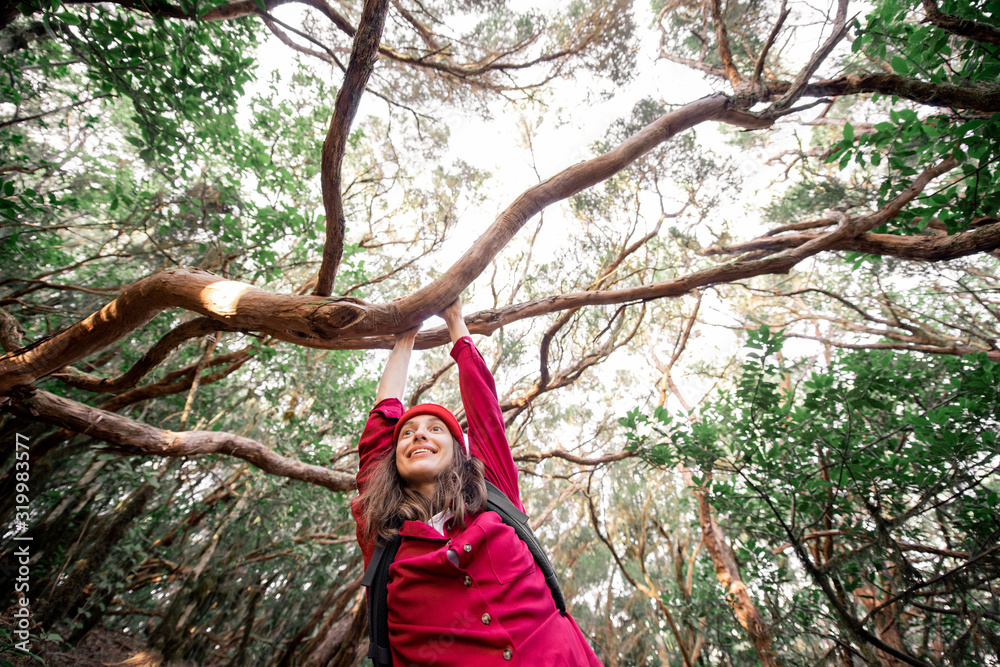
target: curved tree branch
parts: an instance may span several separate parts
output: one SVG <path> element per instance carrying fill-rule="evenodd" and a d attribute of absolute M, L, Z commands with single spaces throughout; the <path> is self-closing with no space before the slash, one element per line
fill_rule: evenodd
<path fill-rule="evenodd" d="M 977 41 L 996 45 L 1000 45 L 1000 28 L 990 24 L 963 18 L 941 12 L 934 0 L 922 0 L 922 4 L 929 21 L 945 31 Z"/>
<path fill-rule="evenodd" d="M 164 336 L 138 361 L 124 374 L 116 378 L 100 378 L 90 374 L 80 372 L 69 366 L 53 374 L 54 377 L 71 386 L 93 392 L 114 393 L 134 387 L 144 376 L 165 360 L 172 351 L 189 339 L 209 334 L 213 332 L 230 330 L 213 318 L 201 317 L 184 323 L 173 329 Z"/>
<path fill-rule="evenodd" d="M 314 294 L 328 297 L 332 292 L 336 276 L 342 256 L 346 225 L 341 188 L 342 182 L 342 165 L 350 129 L 378 56 L 378 50 L 388 9 L 388 0 L 366 0 L 344 80 L 336 99 L 334 112 L 322 150 L 321 167 L 321 183 L 326 219 L 326 237 L 321 265 Z"/>
<path fill-rule="evenodd" d="M 550 203 L 569 197 L 621 170 L 642 153 L 693 124 L 710 118 L 743 121 L 747 114 L 732 111 L 725 96 L 713 96 L 691 104 L 656 121 L 611 152 L 575 166 L 525 192 L 476 242 L 469 251 L 438 280 L 402 300 L 374 307 L 355 299 L 319 299 L 315 297 L 273 294 L 243 283 L 228 281 L 203 271 L 179 269 L 154 274 L 124 289 L 120 297 L 83 321 L 21 350 L 0 356 L 0 395 L 19 385 L 27 384 L 114 342 L 168 307 L 183 307 L 216 319 L 235 329 L 253 329 L 289 342 L 326 349 L 355 349 L 392 346 L 392 334 L 431 315 L 448 304 L 483 271 L 527 219 Z M 680 296 L 698 287 L 769 273 L 785 273 L 802 260 L 870 230 L 897 215 L 933 179 L 958 165 L 951 157 L 917 177 L 911 185 L 877 213 L 854 220 L 845 219 L 835 230 L 762 260 L 741 259 L 669 281 L 619 290 L 607 290 L 558 295 L 482 313 L 466 320 L 473 332 L 486 334 L 512 321 L 585 305 L 606 305 Z M 419 336 L 416 344 L 421 349 L 447 343 L 447 334 L 440 328 Z"/>
<path fill-rule="evenodd" d="M 132 389 L 109 399 L 97 406 L 98 410 L 116 412 L 130 405 L 143 401 L 188 391 L 194 384 L 196 370 L 200 364 L 193 364 L 168 374 L 158 382 Z M 199 385 L 206 386 L 222 379 L 239 369 L 252 357 L 251 348 L 214 357 L 204 366 L 209 367 L 226 364 L 226 368 L 201 376 Z M 74 436 L 76 432 L 61 427 L 31 446 L 29 464 L 33 467 L 35 463 L 68 439 Z"/>
<path fill-rule="evenodd" d="M 281 456 L 259 442 L 224 432 L 196 431 L 176 432 L 160 429 L 39 390 L 18 390 L 8 406 L 16 413 L 87 435 L 136 453 L 171 457 L 192 456 L 214 453 L 226 454 L 246 461 L 268 473 L 319 485 L 335 491 L 345 491 L 355 488 L 354 475 L 334 472 L 322 467 L 303 463 Z"/>
<path fill-rule="evenodd" d="M 944 261 L 979 253 L 990 252 L 1000 247 L 1000 223 L 993 223 L 965 232 L 943 236 L 906 236 L 868 233 L 845 239 L 829 249 L 866 253 L 874 255 L 893 256 L 911 260 L 931 262 Z M 812 232 L 759 238 L 745 243 L 723 248 L 709 248 L 702 252 L 707 255 L 734 254 L 756 251 L 769 251 L 797 247 L 806 242 L 823 237 L 824 233 Z"/>
<path fill-rule="evenodd" d="M 802 91 L 803 95 L 813 97 L 831 97 L 867 93 L 879 93 L 901 97 L 928 106 L 968 109 L 991 113 L 1000 111 L 1000 84 L 982 84 L 974 86 L 961 86 L 948 83 L 930 83 L 894 74 L 878 74 L 850 75 L 828 80 L 822 80 L 806 85 Z M 783 82 L 768 85 L 768 92 L 775 94 L 786 92 L 791 84 Z"/>

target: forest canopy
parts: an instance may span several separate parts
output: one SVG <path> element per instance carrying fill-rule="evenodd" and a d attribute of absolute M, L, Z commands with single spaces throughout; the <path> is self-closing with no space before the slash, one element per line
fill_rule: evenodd
<path fill-rule="evenodd" d="M 531 523 L 551 555 L 570 609 L 605 665 L 992 665 L 1000 651 L 1000 405 L 1000 13 L 986 0 L 677 1 L 577 0 L 535 6 L 505 0 L 28 1 L 0 8 L 0 397 L 1 487 L 0 664 L 95 664 L 132 659 L 205 665 L 356 665 L 368 647 L 362 565 L 350 511 L 359 436 L 386 353 L 398 334 L 422 323 L 406 401 L 460 405 L 447 331 L 434 316 L 461 295 L 469 327 L 492 368 Z"/>

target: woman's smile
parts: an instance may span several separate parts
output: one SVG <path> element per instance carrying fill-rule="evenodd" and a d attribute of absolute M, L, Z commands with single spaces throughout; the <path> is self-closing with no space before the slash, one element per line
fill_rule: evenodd
<path fill-rule="evenodd" d="M 411 451 L 408 456 L 411 458 L 424 455 L 431 455 L 436 453 L 436 451 L 425 447 L 420 447 Z"/>

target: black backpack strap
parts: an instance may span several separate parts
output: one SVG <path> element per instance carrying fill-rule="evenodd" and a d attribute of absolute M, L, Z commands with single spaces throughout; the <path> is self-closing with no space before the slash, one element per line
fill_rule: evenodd
<path fill-rule="evenodd" d="M 519 538 L 526 544 L 551 591 L 556 607 L 562 614 L 566 615 L 566 607 L 564 598 L 558 583 L 554 569 L 539 541 L 528 524 L 528 516 L 516 507 L 510 499 L 492 483 L 486 480 L 487 490 L 487 508 L 500 516 L 504 523 L 512 527 Z"/>
<path fill-rule="evenodd" d="M 389 568 L 394 560 L 402 540 L 402 536 L 396 534 L 383 545 L 376 547 L 362 580 L 362 585 L 368 588 L 368 611 L 369 645 L 368 655 L 377 667 L 388 667 L 393 664 L 389 641 L 387 595 L 387 587 L 389 580 Z"/>

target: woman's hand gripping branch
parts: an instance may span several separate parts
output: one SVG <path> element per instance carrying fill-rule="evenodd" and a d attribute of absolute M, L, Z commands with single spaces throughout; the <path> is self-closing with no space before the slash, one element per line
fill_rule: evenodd
<path fill-rule="evenodd" d="M 422 324 L 397 334 L 394 346 L 387 360 L 376 395 L 376 403 L 389 398 L 396 398 L 402 400 L 405 388 L 410 360 L 416 337 Z M 462 303 L 460 297 L 438 314 L 447 325 L 452 342 L 456 342 L 461 338 L 470 334 L 462 316 Z"/>
<path fill-rule="evenodd" d="M 408 373 L 408 369 L 415 339 L 422 325 L 418 324 L 417 326 L 397 334 L 394 346 L 387 360 L 378 388 L 376 396 L 376 404 L 388 398 L 396 398 L 402 400 Z"/>
<path fill-rule="evenodd" d="M 460 297 L 444 309 L 437 314 L 445 321 L 453 344 L 457 342 L 462 337 L 471 335 L 462 316 L 462 303 Z"/>

